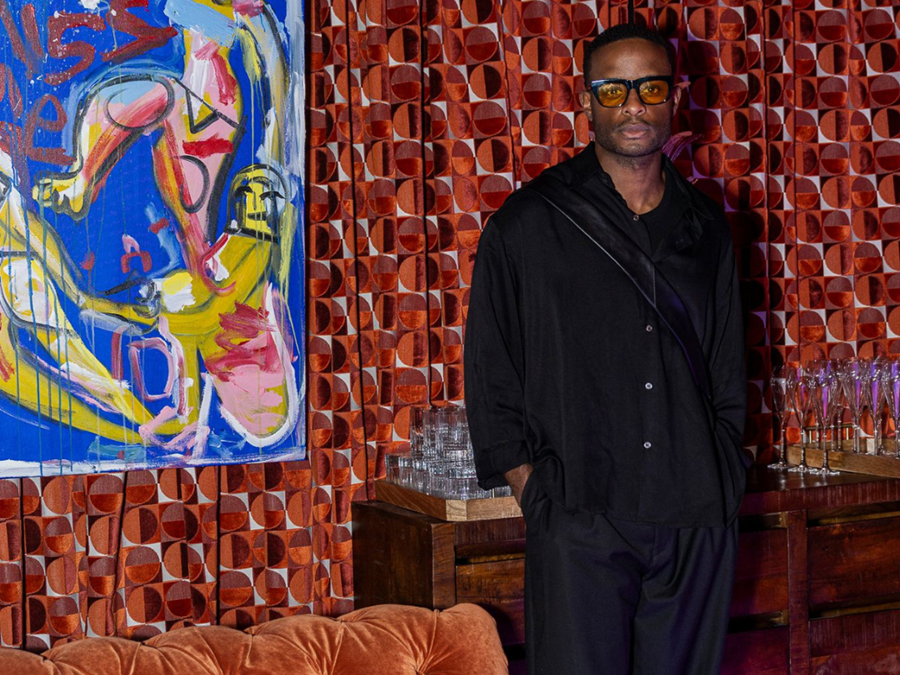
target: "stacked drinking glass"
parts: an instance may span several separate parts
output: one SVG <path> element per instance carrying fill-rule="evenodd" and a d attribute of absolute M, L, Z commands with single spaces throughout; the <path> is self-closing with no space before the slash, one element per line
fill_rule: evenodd
<path fill-rule="evenodd" d="M 386 480 L 432 495 L 448 499 L 469 499 L 511 495 L 508 486 L 485 492 L 478 487 L 472 448 L 464 406 L 447 405 L 439 407 L 412 407 L 410 422 L 410 449 L 408 454 L 390 454 L 385 457 L 386 469 Z"/>

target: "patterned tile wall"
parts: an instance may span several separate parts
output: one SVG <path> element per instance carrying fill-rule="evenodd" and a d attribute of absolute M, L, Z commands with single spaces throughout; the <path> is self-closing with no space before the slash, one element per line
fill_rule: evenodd
<path fill-rule="evenodd" d="M 589 127 L 578 106 L 584 41 L 604 27 L 628 20 L 628 2 L 519 0 L 309 0 L 309 169 L 308 192 L 309 461 L 295 463 L 0 481 L 0 645 L 35 650 L 92 634 L 142 637 L 184 625 L 214 623 L 242 626 L 297 612 L 340 614 L 352 608 L 351 502 L 368 497 L 373 479 L 383 473 L 383 455 L 407 443 L 410 405 L 463 399 L 462 352 L 468 289 L 480 230 L 510 192 L 589 142 Z M 897 4 L 880 0 L 694 0 L 679 2 L 635 0 L 636 19 L 654 25 L 677 45 L 680 70 L 692 84 L 676 122 L 685 144 L 674 155 L 681 169 L 726 207 L 740 263 L 746 320 L 750 405 L 746 439 L 768 460 L 771 428 L 764 383 L 771 366 L 819 357 L 900 353 L 900 51 Z"/>

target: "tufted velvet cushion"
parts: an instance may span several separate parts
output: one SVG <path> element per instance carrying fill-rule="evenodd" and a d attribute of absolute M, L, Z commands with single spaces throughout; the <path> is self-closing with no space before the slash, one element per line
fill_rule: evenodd
<path fill-rule="evenodd" d="M 279 619 L 242 631 L 221 627 L 184 628 L 140 642 L 116 638 L 90 638 L 56 647 L 40 655 L 14 650 L 0 650 L 0 673 L 20 675 L 413 675 L 508 675 L 507 664 L 493 619 L 477 605 L 461 604 L 443 611 L 396 605 L 382 605 L 358 610 L 337 619 L 308 615 Z"/>

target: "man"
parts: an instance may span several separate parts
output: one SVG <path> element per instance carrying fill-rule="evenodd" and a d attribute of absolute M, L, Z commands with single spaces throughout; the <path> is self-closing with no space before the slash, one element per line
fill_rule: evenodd
<path fill-rule="evenodd" d="M 742 322 L 731 236 L 721 209 L 682 178 L 662 153 L 680 97 L 666 42 L 649 29 L 624 24 L 603 32 L 585 51 L 583 104 L 596 140 L 579 155 L 548 170 L 530 185 L 514 193 L 491 219 L 479 243 L 469 309 L 465 349 L 466 401 L 480 483 L 485 489 L 509 483 L 526 521 L 526 623 L 529 672 L 533 675 L 573 674 L 714 675 L 719 669 L 731 595 L 737 540 L 736 519 L 749 462 L 741 447 L 745 405 Z M 595 205 L 593 212 L 623 245 L 611 251 L 618 263 L 586 236 L 592 226 L 562 213 L 582 198 Z M 652 290 L 642 293 L 620 255 L 626 249 L 651 272 Z M 666 318 L 662 298 L 670 288 L 692 338 Z M 692 341 L 702 364 L 687 352 Z"/>

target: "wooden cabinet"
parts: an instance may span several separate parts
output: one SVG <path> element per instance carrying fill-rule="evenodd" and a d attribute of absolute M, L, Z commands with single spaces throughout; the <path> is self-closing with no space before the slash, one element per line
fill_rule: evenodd
<path fill-rule="evenodd" d="M 525 536 L 524 521 L 520 518 L 459 522 L 446 522 L 399 507 L 378 502 L 362 502 L 353 505 L 354 545 L 354 585 L 357 608 L 384 603 L 411 604 L 444 609 L 459 602 L 475 602 L 485 607 L 496 619 L 504 646 L 524 643 L 524 602 L 523 591 Z"/>
<path fill-rule="evenodd" d="M 869 675 L 874 672 L 900 673 L 900 479 L 847 474 L 830 477 L 806 477 L 759 467 L 752 470 L 740 516 L 740 545 L 723 673 L 729 675 Z M 450 523 L 381 502 L 354 503 L 354 566 L 357 607 L 393 602 L 441 608 L 460 602 L 478 602 L 492 613 L 512 658 L 521 657 L 524 640 L 523 592 L 525 533 L 521 518 Z"/>

